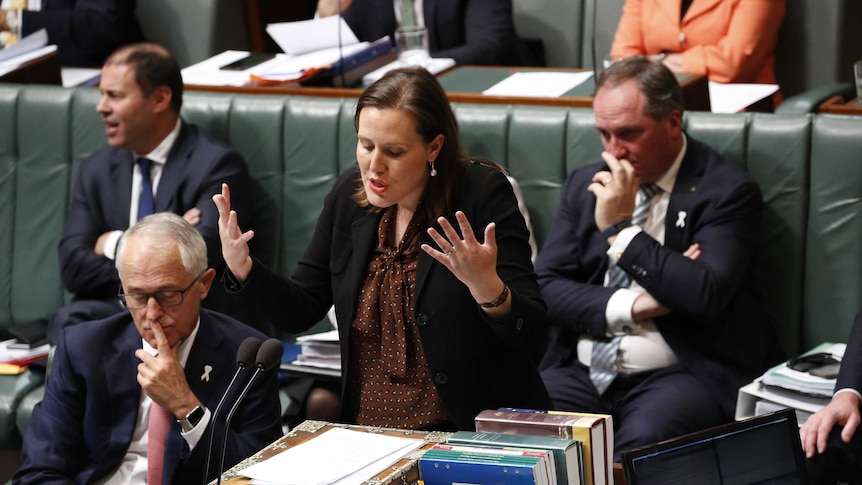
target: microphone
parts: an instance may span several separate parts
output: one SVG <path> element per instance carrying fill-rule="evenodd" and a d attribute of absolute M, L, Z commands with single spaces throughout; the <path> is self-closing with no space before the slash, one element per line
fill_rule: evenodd
<path fill-rule="evenodd" d="M 206 459 L 202 485 L 208 484 L 208 475 L 215 430 L 216 418 L 223 404 L 225 399 L 241 371 L 253 363 L 258 352 L 262 344 L 260 339 L 256 337 L 247 337 L 240 345 L 237 351 L 237 363 L 238 367 L 232 379 L 226 389 L 211 417 L 211 430 L 208 441 Z"/>
<path fill-rule="evenodd" d="M 275 367 L 281 360 L 284 350 L 283 344 L 279 339 L 271 338 L 263 342 L 257 352 L 255 362 L 256 369 L 227 415 L 224 430 L 224 438 L 222 444 L 222 450 L 218 465 L 217 484 L 220 485 L 229 429 L 229 424 L 239 404 L 244 398 L 256 378 L 261 372 L 265 372 Z"/>

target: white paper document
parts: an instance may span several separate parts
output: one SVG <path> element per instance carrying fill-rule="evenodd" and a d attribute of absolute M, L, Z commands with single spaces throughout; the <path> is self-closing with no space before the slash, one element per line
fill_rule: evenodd
<path fill-rule="evenodd" d="M 362 432 L 339 428 L 333 428 L 310 440 L 281 452 L 262 462 L 240 471 L 243 476 L 253 479 L 255 483 L 291 485 L 320 485 L 324 484 L 357 485 L 371 478 L 385 468 L 396 462 L 403 456 L 418 448 L 423 444 L 423 440 L 388 436 L 382 434 Z"/>
<path fill-rule="evenodd" d="M 0 61 L 5 61 L 41 48 L 47 46 L 48 40 L 47 32 L 44 28 L 22 38 L 13 45 L 0 49 Z M 21 61 L 20 63 L 27 61 Z"/>
<path fill-rule="evenodd" d="M 778 85 L 774 84 L 760 84 L 734 83 L 726 84 L 709 81 L 708 85 L 711 109 L 715 113 L 735 113 L 773 94 L 778 90 Z"/>
<path fill-rule="evenodd" d="M 551 97 L 559 97 L 592 77 L 593 73 L 589 71 L 582 72 L 516 72 L 483 92 L 484 95 L 508 96 Z"/>
<path fill-rule="evenodd" d="M 400 61 L 396 59 L 396 60 L 364 75 L 362 81 L 364 85 L 369 85 L 378 80 L 391 70 L 398 68 L 404 67 Z M 428 62 L 423 67 L 431 73 L 436 75 L 445 70 L 455 66 L 455 60 L 451 58 L 429 58 Z"/>
<path fill-rule="evenodd" d="M 317 19 L 267 24 L 266 31 L 286 54 L 295 56 L 310 52 L 333 47 L 353 45 L 359 42 L 354 33 L 340 16 L 331 16 Z"/>

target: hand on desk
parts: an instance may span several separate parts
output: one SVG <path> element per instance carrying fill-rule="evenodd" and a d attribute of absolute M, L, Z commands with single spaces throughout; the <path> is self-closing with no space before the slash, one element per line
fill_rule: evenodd
<path fill-rule="evenodd" d="M 849 443 L 860 423 L 859 397 L 853 392 L 842 392 L 835 395 L 827 406 L 810 417 L 800 430 L 800 437 L 804 453 L 809 459 L 816 454 L 825 452 L 827 447 L 827 439 L 834 425 L 843 426 L 841 437 L 845 443 Z"/>

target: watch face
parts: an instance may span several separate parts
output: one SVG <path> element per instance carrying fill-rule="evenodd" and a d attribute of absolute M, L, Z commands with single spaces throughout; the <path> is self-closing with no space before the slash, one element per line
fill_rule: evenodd
<path fill-rule="evenodd" d="M 188 414 L 187 419 L 192 426 L 196 426 L 200 421 L 203 417 L 205 413 L 203 406 L 199 406 L 194 409 Z"/>

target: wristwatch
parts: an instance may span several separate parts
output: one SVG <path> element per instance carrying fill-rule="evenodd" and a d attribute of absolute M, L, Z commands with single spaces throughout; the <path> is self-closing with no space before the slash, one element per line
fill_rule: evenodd
<path fill-rule="evenodd" d="M 179 419 L 178 421 L 184 433 L 189 433 L 201 420 L 205 414 L 205 409 L 202 405 L 198 405 L 188 413 L 184 419 Z"/>
<path fill-rule="evenodd" d="M 613 224 L 601 232 L 602 236 L 606 239 L 618 233 L 624 229 L 633 226 L 631 219 L 624 219 Z"/>

